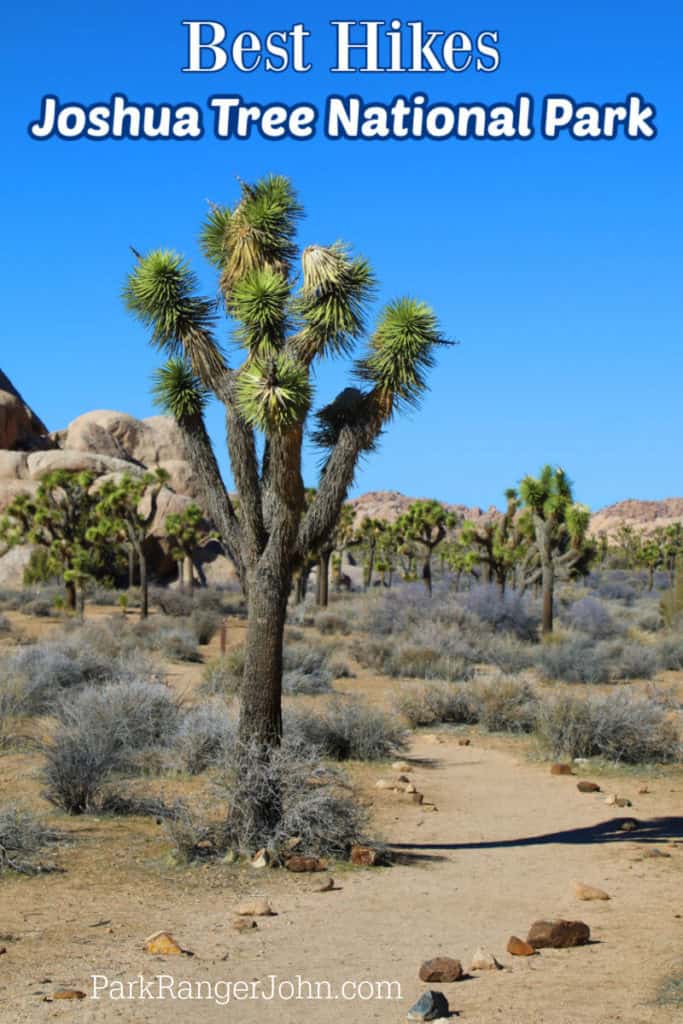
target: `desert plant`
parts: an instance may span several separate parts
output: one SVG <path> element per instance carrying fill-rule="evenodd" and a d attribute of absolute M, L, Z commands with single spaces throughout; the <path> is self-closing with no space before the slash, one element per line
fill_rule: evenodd
<path fill-rule="evenodd" d="M 541 739 L 554 756 L 588 757 L 597 756 L 610 761 L 634 764 L 653 762 L 670 762 L 678 760 L 681 752 L 679 735 L 675 726 L 664 709 L 655 701 L 639 698 L 623 690 L 604 697 L 582 698 L 571 695 L 564 695 L 542 702 L 538 712 L 538 728 Z"/>
<path fill-rule="evenodd" d="M 218 658 L 208 663 L 204 669 L 201 687 L 202 692 L 212 695 L 234 696 L 239 692 L 244 670 L 244 647 L 236 647 L 227 652 L 224 656 Z"/>
<path fill-rule="evenodd" d="M 47 799 L 69 813 L 82 814 L 93 808 L 106 782 L 117 772 L 133 770 L 136 756 L 147 748 L 166 745 L 176 736 L 180 709 L 165 686 L 143 682 L 128 682 L 87 688 L 59 702 L 55 708 L 58 724 L 44 748 L 45 758 L 43 772 Z"/>
<path fill-rule="evenodd" d="M 485 584 L 471 587 L 465 597 L 465 609 L 498 631 L 511 633 L 521 639 L 530 640 L 536 639 L 537 625 L 530 611 L 528 599 L 517 591 L 509 590 L 504 591 L 492 584 Z"/>
<path fill-rule="evenodd" d="M 679 670 L 683 669 L 683 636 L 679 634 L 672 634 L 658 638 L 655 647 L 659 668 L 667 670 Z"/>
<path fill-rule="evenodd" d="M 479 722 L 490 732 L 530 733 L 536 728 L 539 698 L 530 685 L 504 676 L 499 676 L 478 685 L 476 689 L 476 698 Z"/>
<path fill-rule="evenodd" d="M 157 515 L 159 493 L 169 480 L 168 471 L 158 468 L 151 472 L 134 477 L 127 473 L 116 479 L 105 480 L 97 492 L 97 501 L 94 507 L 94 522 L 86 533 L 90 542 L 112 542 L 123 547 L 129 557 L 129 587 L 133 586 L 133 558 L 137 559 L 139 572 L 142 618 L 147 618 L 149 605 L 149 585 L 145 545 Z"/>
<path fill-rule="evenodd" d="M 10 545 L 31 543 L 44 551 L 45 572 L 61 576 L 65 584 L 68 608 L 76 609 L 77 593 L 83 598 L 83 586 L 100 561 L 103 547 L 91 541 L 88 535 L 96 520 L 95 507 L 98 500 L 91 490 L 93 479 L 92 473 L 57 470 L 46 474 L 41 480 L 35 495 L 21 493 L 10 503 L 0 521 L 0 540 Z"/>
<path fill-rule="evenodd" d="M 360 701 L 347 701 L 337 700 L 321 712 L 288 710 L 286 716 L 287 733 L 291 736 L 318 749 L 323 756 L 337 761 L 352 760 L 371 761 L 385 759 L 405 748 L 405 733 L 400 723 L 392 717 Z"/>
<path fill-rule="evenodd" d="M 339 771 L 323 764 L 317 750 L 297 737 L 286 736 L 281 746 L 267 759 L 262 758 L 259 744 L 253 743 L 246 751 L 236 747 L 230 748 L 223 770 L 223 788 L 229 807 L 223 844 L 246 854 L 262 847 L 285 854 L 288 840 L 297 839 L 297 853 L 347 857 L 351 846 L 363 839 L 366 820 L 365 812 L 355 799 L 344 777 Z M 256 812 L 274 800 L 278 801 L 280 809 L 276 826 Z"/>
<path fill-rule="evenodd" d="M 413 728 L 438 724 L 473 724 L 478 722 L 480 711 L 478 699 L 471 687 L 461 684 L 434 683 L 424 686 L 405 686 L 399 693 L 395 702 L 396 711 L 403 716 Z"/>
<path fill-rule="evenodd" d="M 241 691 L 240 735 L 245 743 L 256 737 L 266 751 L 280 741 L 283 628 L 293 571 L 332 532 L 362 451 L 370 451 L 387 422 L 406 403 L 415 403 L 426 389 L 425 372 L 432 365 L 434 346 L 443 342 L 434 314 L 426 305 L 406 298 L 388 306 L 357 369 L 368 389 L 347 388 L 319 414 L 314 439 L 327 453 L 319 489 L 305 516 L 301 460 L 304 427 L 311 403 L 313 363 L 325 356 L 348 352 L 364 331 L 364 314 L 373 289 L 373 276 L 365 259 L 352 259 L 343 245 L 311 246 L 304 251 L 301 290 L 294 294 L 295 231 L 302 210 L 288 180 L 272 176 L 253 185 L 244 184 L 235 208 L 212 207 L 202 233 L 202 248 L 217 269 L 226 310 L 238 325 L 236 337 L 247 353 L 240 370 L 229 370 L 214 333 L 216 302 L 196 294 L 196 279 L 181 256 L 161 249 L 139 258 L 124 290 L 128 307 L 152 331 L 152 342 L 172 357 L 158 376 L 157 396 L 176 417 L 203 491 L 204 504 L 241 579 L 248 600 L 248 628 L 244 682 Z M 202 416 L 208 390 L 227 408 L 229 458 L 239 498 L 239 517 L 222 481 Z M 258 465 L 256 430 L 265 435 L 262 465 Z"/>
<path fill-rule="evenodd" d="M 545 644 L 538 650 L 537 661 L 539 670 L 545 679 L 576 683 L 605 683 L 609 681 L 613 654 L 612 648 L 604 644 L 593 644 L 587 636 L 570 636 L 560 640 Z"/>
<path fill-rule="evenodd" d="M 328 692 L 331 688 L 332 676 L 327 666 L 327 651 L 301 645 L 285 647 L 284 654 L 283 691 L 291 695 L 300 694 L 314 694 Z"/>
<path fill-rule="evenodd" d="M 190 709 L 183 717 L 177 732 L 174 745 L 180 764 L 185 771 L 193 775 L 199 774 L 218 761 L 224 760 L 231 745 L 235 742 L 236 724 L 225 705 L 220 702 L 213 702 L 198 705 Z"/>
<path fill-rule="evenodd" d="M 527 576 L 525 585 L 540 579 L 543 599 L 542 624 L 542 634 L 552 633 L 553 625 L 555 580 L 558 575 L 571 575 L 584 567 L 591 550 L 587 538 L 589 511 L 586 506 L 574 502 L 571 484 L 563 469 L 545 465 L 537 478 L 527 475 L 520 483 L 519 492 L 525 510 L 528 515 L 539 565 L 536 571 Z"/>
<path fill-rule="evenodd" d="M 412 503 L 408 509 L 399 517 L 396 527 L 403 540 L 417 544 L 423 553 L 422 578 L 428 594 L 432 595 L 432 559 L 435 551 L 447 536 L 447 532 L 458 524 L 458 517 L 435 500 L 421 500 Z"/>
<path fill-rule="evenodd" d="M 0 871 L 9 869 L 28 874 L 32 874 L 34 870 L 30 858 L 49 844 L 57 842 L 62 838 L 59 832 L 46 826 L 30 812 L 14 804 L 0 806 Z"/>
<path fill-rule="evenodd" d="M 204 609 L 196 608 L 192 613 L 189 624 L 192 631 L 195 635 L 198 643 L 202 646 L 208 645 L 221 626 L 223 616 L 211 609 Z"/>
<path fill-rule="evenodd" d="M 597 640 L 606 639 L 617 635 L 621 630 L 610 614 L 607 608 L 596 597 L 586 596 L 571 605 L 565 615 L 566 622 L 572 628 L 588 635 Z"/>

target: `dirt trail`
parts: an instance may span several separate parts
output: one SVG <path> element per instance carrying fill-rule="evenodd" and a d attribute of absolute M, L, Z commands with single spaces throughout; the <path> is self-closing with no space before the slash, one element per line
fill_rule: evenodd
<path fill-rule="evenodd" d="M 632 813 L 645 827 L 629 834 L 613 827 L 618 820 L 601 795 L 578 793 L 575 778 L 550 776 L 547 766 L 519 760 L 511 750 L 484 745 L 475 735 L 471 746 L 459 746 L 453 736 L 441 744 L 418 736 L 410 749 L 417 786 L 438 808 L 438 813 L 404 803 L 373 789 L 378 822 L 388 840 L 416 859 L 388 869 L 343 869 L 336 874 L 339 890 L 321 894 L 313 891 L 325 877 L 218 867 L 182 869 L 162 867 L 163 841 L 151 823 L 80 821 L 77 841 L 60 856 L 67 875 L 1 882 L 0 932 L 18 935 L 0 958 L 0 1022 L 23 1022 L 59 1019 L 90 1021 L 177 1022 L 222 1021 L 329 1024 L 398 1022 L 424 987 L 416 976 L 421 960 L 441 954 L 460 958 L 466 967 L 476 946 L 488 947 L 506 968 L 442 987 L 460 1020 L 517 1024 L 666 1024 L 681 1012 L 652 1004 L 659 979 L 680 965 L 683 931 L 683 845 L 680 839 L 683 781 L 680 774 L 649 781 L 650 795 L 637 795 L 642 779 L 624 776 L 618 788 L 633 799 Z M 93 972 L 119 981 L 164 974 L 199 981 L 262 979 L 267 994 L 270 978 L 326 980 L 337 993 L 344 981 L 399 981 L 402 1000 L 244 1000 L 220 1007 L 207 1000 L 41 1002 L 41 995 L 71 985 L 90 993 Z M 548 951 L 529 959 L 509 957 L 504 948 L 511 933 L 524 937 L 531 921 L 548 915 L 585 919 L 596 942 L 575 950 Z M 257 930 L 238 935 L 229 924 L 243 889 L 269 896 L 278 916 L 261 920 Z M 156 959 L 140 951 L 143 938 L 160 928 L 168 928 L 195 957 Z M 572 878 L 600 886 L 614 897 L 607 903 L 578 902 L 571 891 Z M 671 857 L 643 859 L 643 850 L 656 845 Z M 98 842 L 98 829 L 109 828 L 107 845 Z M 110 926 L 89 927 L 104 918 Z"/>

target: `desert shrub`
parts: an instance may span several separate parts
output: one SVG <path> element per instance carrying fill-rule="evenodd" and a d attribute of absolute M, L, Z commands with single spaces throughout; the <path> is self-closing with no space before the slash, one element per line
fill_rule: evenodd
<path fill-rule="evenodd" d="M 683 635 L 672 634 L 658 638 L 655 648 L 659 667 L 665 670 L 679 670 L 683 669 Z"/>
<path fill-rule="evenodd" d="M 169 625 L 148 620 L 137 624 L 132 628 L 136 637 L 148 650 L 152 650 L 171 660 L 190 662 L 196 662 L 201 660 L 197 647 L 197 639 L 192 630 L 182 626 Z"/>
<path fill-rule="evenodd" d="M 0 614 L 0 635 L 7 634 L 11 632 L 11 624 L 9 620 L 4 616 Z"/>
<path fill-rule="evenodd" d="M 117 747 L 125 755 L 127 751 L 138 751 L 148 747 L 167 744 L 174 738 L 180 719 L 180 708 L 169 687 L 138 680 L 125 682 L 117 682 L 98 687 L 89 687 L 60 701 L 55 708 L 56 717 L 64 726 L 89 735 L 101 734 L 112 737 Z"/>
<path fill-rule="evenodd" d="M 634 604 L 643 586 L 643 579 L 636 574 L 626 572 L 622 570 L 609 570 L 596 574 L 591 574 L 588 581 L 600 597 L 623 602 L 627 606 Z"/>
<path fill-rule="evenodd" d="M 411 727 L 429 726 L 442 723 L 455 724 L 473 724 L 478 722 L 480 710 L 477 696 L 471 687 L 461 684 L 434 683 L 424 686 L 405 686 L 398 694 L 395 704 L 397 712 L 406 718 Z"/>
<path fill-rule="evenodd" d="M 220 628 L 223 618 L 220 613 L 210 608 L 205 609 L 197 608 L 192 613 L 189 623 L 190 629 L 194 634 L 198 643 L 203 646 L 207 645 Z"/>
<path fill-rule="evenodd" d="M 587 596 L 573 603 L 565 613 L 564 618 L 568 625 L 579 632 L 584 633 L 596 640 L 606 639 L 617 635 L 621 630 L 603 603 L 593 596 Z"/>
<path fill-rule="evenodd" d="M 613 651 L 604 644 L 594 644 L 587 636 L 564 638 L 541 645 L 537 655 L 537 665 L 543 677 L 547 679 L 575 683 L 604 683 L 610 680 L 610 657 Z"/>
<path fill-rule="evenodd" d="M 480 646 L 480 660 L 494 665 L 502 672 L 508 674 L 517 674 L 533 666 L 536 659 L 536 650 L 534 646 L 525 643 L 508 634 L 494 634 Z"/>
<path fill-rule="evenodd" d="M 226 756 L 228 749 L 235 741 L 236 725 L 226 706 L 218 701 L 198 705 L 190 709 L 183 717 L 176 736 L 174 747 L 183 770 L 193 775 L 201 773 L 217 761 Z"/>
<path fill-rule="evenodd" d="M 498 631 L 509 632 L 524 640 L 536 640 L 538 623 L 535 617 L 531 614 L 529 600 L 514 589 L 503 592 L 494 584 L 473 586 L 465 596 L 465 608 Z"/>
<path fill-rule="evenodd" d="M 243 675 L 245 654 L 243 647 L 237 647 L 230 650 L 224 655 L 208 663 L 204 670 L 200 690 L 204 693 L 211 695 L 218 695 L 231 696 L 237 694 L 241 685 Z"/>
<path fill-rule="evenodd" d="M 49 844 L 57 842 L 61 837 L 60 833 L 47 827 L 30 812 L 14 804 L 0 806 L 0 871 L 8 868 L 31 874 L 31 865 L 22 859 L 26 857 L 31 857 Z"/>
<path fill-rule="evenodd" d="M 541 703 L 538 713 L 538 728 L 541 739 L 554 756 L 588 757 L 597 756 L 611 761 L 628 763 L 671 762 L 680 758 L 680 741 L 676 727 L 659 704 L 651 700 L 638 698 L 624 690 L 604 697 L 582 698 L 572 695 L 564 695 Z"/>
<path fill-rule="evenodd" d="M 286 647 L 284 652 L 283 691 L 289 695 L 304 694 L 315 694 L 327 692 L 331 689 L 332 676 L 327 665 L 327 651 L 318 648 L 295 645 L 290 647 Z"/>
<path fill-rule="evenodd" d="M 354 799 L 344 776 L 337 770 L 322 765 L 319 752 L 299 737 L 290 737 L 265 760 L 254 747 L 239 745 L 230 748 L 223 772 L 223 785 L 229 808 L 225 829 L 224 844 L 245 853 L 264 847 L 276 851 L 284 850 L 288 839 L 298 838 L 297 852 L 338 857 L 348 856 L 351 845 L 363 839 L 366 820 L 365 812 Z M 282 815 L 276 826 L 268 826 L 253 810 L 268 794 L 281 802 Z"/>
<path fill-rule="evenodd" d="M 360 701 L 347 701 L 337 700 L 321 712 L 287 710 L 285 714 L 285 733 L 296 741 L 307 744 L 318 749 L 322 756 L 338 761 L 351 760 L 372 761 L 385 759 L 405 748 L 405 731 L 395 718 Z"/>
<path fill-rule="evenodd" d="M 497 732 L 530 733 L 536 728 L 539 698 L 530 685 L 504 676 L 499 676 L 477 686 L 476 700 L 478 708 L 479 721 L 488 731 Z"/>
<path fill-rule="evenodd" d="M 634 624 L 637 628 L 646 632 L 657 632 L 664 628 L 664 622 L 660 612 L 656 607 L 650 606 L 638 611 L 634 618 Z"/>
<path fill-rule="evenodd" d="M 29 716 L 48 712 L 63 693 L 83 688 L 87 685 L 115 680 L 123 682 L 141 678 L 160 683 L 164 681 L 164 672 L 142 651 L 127 648 L 122 634 L 117 637 L 111 626 L 85 626 L 68 630 L 60 636 L 16 650 L 0 662 L 0 715 Z"/>
<path fill-rule="evenodd" d="M 340 656 L 331 655 L 327 661 L 327 667 L 332 679 L 355 678 L 355 674 L 347 662 Z"/>
<path fill-rule="evenodd" d="M 325 635 L 331 635 L 335 634 L 348 635 L 351 631 L 351 625 L 346 617 L 332 611 L 325 611 L 317 614 L 315 618 L 315 625 L 320 632 Z"/>
<path fill-rule="evenodd" d="M 394 678 L 403 677 L 425 679 L 461 680 L 470 678 L 473 673 L 473 665 L 461 656 L 454 656 L 433 647 L 411 642 L 399 642 L 389 639 L 357 639 L 352 646 L 352 652 L 361 664 L 381 674 Z"/>
<path fill-rule="evenodd" d="M 193 596 L 182 591 L 159 587 L 150 588 L 150 602 L 160 609 L 164 615 L 186 619 L 190 617 L 195 607 Z"/>
<path fill-rule="evenodd" d="M 46 747 L 42 776 L 45 787 L 45 797 L 56 806 L 70 814 L 82 814 L 91 809 L 104 784 L 119 765 L 118 752 L 112 739 L 99 735 L 90 737 L 73 730 L 62 730 L 56 734 Z"/>
<path fill-rule="evenodd" d="M 645 646 L 634 642 L 618 645 L 615 650 L 615 658 L 612 668 L 612 677 L 620 680 L 643 679 L 649 679 L 656 673 L 658 665 L 657 651 L 652 647 Z"/>
<path fill-rule="evenodd" d="M 63 699 L 55 708 L 58 724 L 51 739 L 45 746 L 45 760 L 43 771 L 47 799 L 69 813 L 80 814 L 92 808 L 104 784 L 116 772 L 133 770 L 137 755 L 149 748 L 167 745 L 174 739 L 178 727 L 180 710 L 167 687 L 138 681 L 90 687 Z"/>

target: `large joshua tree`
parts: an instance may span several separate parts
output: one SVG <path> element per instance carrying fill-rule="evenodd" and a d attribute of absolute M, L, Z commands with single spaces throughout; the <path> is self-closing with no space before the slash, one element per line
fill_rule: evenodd
<path fill-rule="evenodd" d="M 303 211 L 288 179 L 270 176 L 253 185 L 241 184 L 241 194 L 234 207 L 212 206 L 201 232 L 201 247 L 219 275 L 219 301 L 198 294 L 196 278 L 181 255 L 160 249 L 138 257 L 124 290 L 128 307 L 151 331 L 151 342 L 171 358 L 158 373 L 156 393 L 176 418 L 203 491 L 203 501 L 238 572 L 247 599 L 248 622 L 239 737 L 267 753 L 282 737 L 281 686 L 284 623 L 292 575 L 307 552 L 316 550 L 332 532 L 360 457 L 374 446 L 384 427 L 401 408 L 416 403 L 426 389 L 425 373 L 433 364 L 435 347 L 443 342 L 435 314 L 424 302 L 403 298 L 386 305 L 355 369 L 356 386 L 346 386 L 333 401 L 316 412 L 311 438 L 325 453 L 316 496 L 305 510 L 301 464 L 303 443 L 313 397 L 315 366 L 322 358 L 347 355 L 365 334 L 367 310 L 375 288 L 371 265 L 339 243 L 306 247 L 297 269 L 296 229 Z M 236 509 L 223 482 L 204 422 L 204 406 L 210 394 L 225 406 L 228 453 L 239 501 Z M 241 349 L 238 365 L 229 365 L 216 333 L 220 305 L 234 325 L 234 340 Z"/>

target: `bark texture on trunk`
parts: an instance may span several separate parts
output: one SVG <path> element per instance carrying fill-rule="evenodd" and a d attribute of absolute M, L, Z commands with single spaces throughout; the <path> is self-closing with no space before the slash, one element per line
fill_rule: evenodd
<path fill-rule="evenodd" d="M 329 600 L 329 568 L 332 550 L 323 550 L 319 558 L 318 571 L 317 604 L 322 607 L 327 607 Z"/>
<path fill-rule="evenodd" d="M 239 726 L 240 742 L 270 746 L 279 744 L 282 734 L 281 698 L 284 630 L 290 580 L 268 570 L 256 570 L 249 579 L 248 619 Z"/>

